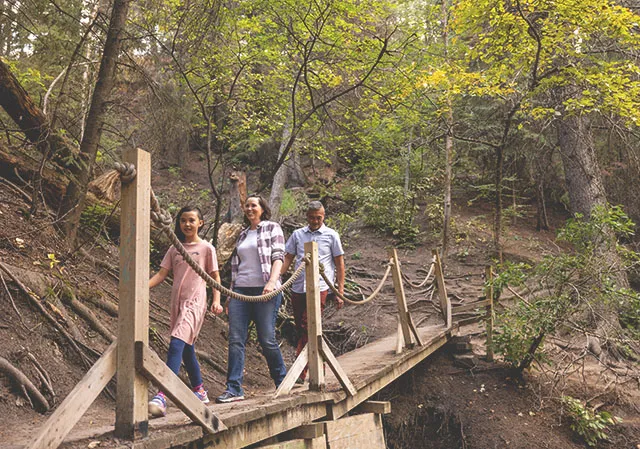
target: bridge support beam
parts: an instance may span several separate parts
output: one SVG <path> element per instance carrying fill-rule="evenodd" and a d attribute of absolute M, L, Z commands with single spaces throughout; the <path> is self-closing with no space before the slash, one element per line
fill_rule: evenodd
<path fill-rule="evenodd" d="M 388 252 L 393 264 L 392 271 L 393 284 L 395 291 L 398 310 L 399 330 L 398 338 L 400 339 L 400 332 L 401 330 L 405 348 L 412 348 L 416 342 L 419 346 L 423 345 L 414 323 L 408 309 L 403 284 L 400 262 L 395 248 L 391 248 Z M 401 352 L 401 343 L 399 343 L 396 349 L 397 353 Z"/>
<path fill-rule="evenodd" d="M 290 392 L 299 376 L 308 364 L 309 368 L 309 389 L 313 391 L 323 391 L 325 387 L 324 362 L 328 363 L 342 387 L 351 396 L 355 395 L 357 391 L 331 351 L 322 334 L 322 324 L 319 283 L 320 276 L 319 267 L 318 247 L 316 242 L 306 242 L 304 248 L 305 254 L 310 255 L 310 259 L 305 269 L 308 342 L 288 372 L 285 378 L 277 390 L 274 397 Z"/>
<path fill-rule="evenodd" d="M 148 436 L 148 379 L 162 386 L 167 394 L 184 413 L 210 433 L 226 430 L 225 426 L 212 411 L 199 401 L 190 390 L 148 347 L 149 309 L 149 260 L 151 173 L 150 154 L 140 149 L 131 149 L 123 154 L 123 162 L 133 164 L 137 173 L 131 183 L 123 184 L 121 198 L 120 293 L 118 327 L 118 340 L 109 347 L 49 418 L 26 447 L 30 449 L 53 449 L 59 446 L 67 435 L 115 374 L 117 382 L 115 436 L 132 440 Z"/>
<path fill-rule="evenodd" d="M 120 266 L 119 304 L 118 315 L 117 387 L 115 435 L 121 438 L 136 439 L 145 437 L 148 432 L 148 381 L 135 370 L 135 342 L 139 341 L 148 346 L 149 298 L 150 198 L 151 159 L 149 153 L 139 149 L 124 151 L 123 158 L 124 163 L 132 163 L 136 168 L 136 177 L 130 182 L 122 185 L 121 195 Z"/>
<path fill-rule="evenodd" d="M 452 325 L 452 311 L 451 302 L 448 297 L 444 280 L 444 273 L 440 257 L 438 252 L 435 248 L 432 252 L 435 263 L 435 279 L 438 292 L 438 296 L 440 300 L 440 305 L 446 327 L 451 329 Z"/>

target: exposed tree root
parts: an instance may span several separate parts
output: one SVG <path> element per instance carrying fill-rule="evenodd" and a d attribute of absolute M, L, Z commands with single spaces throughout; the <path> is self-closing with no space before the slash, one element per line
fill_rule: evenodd
<path fill-rule="evenodd" d="M 198 358 L 204 361 L 205 361 L 217 371 L 222 374 L 226 376 L 227 372 L 227 371 L 226 367 L 221 365 L 215 361 L 211 355 L 205 352 L 200 350 L 196 350 L 196 354 Z"/>
<path fill-rule="evenodd" d="M 118 317 L 118 306 L 110 301 L 107 300 L 96 295 L 90 295 L 82 298 L 88 301 L 97 307 L 103 310 L 113 317 Z"/>
<path fill-rule="evenodd" d="M 107 262 L 99 259 L 90 254 L 86 249 L 80 247 L 79 251 L 83 256 L 96 266 L 97 266 L 106 270 L 117 278 L 119 274 L 119 269 L 118 267 Z"/>
<path fill-rule="evenodd" d="M 0 272 L 0 279 L 7 294 L 11 303 L 13 309 L 16 313 L 23 327 L 28 328 L 24 322 L 23 318 L 17 307 L 9 289 L 6 283 L 1 271 Z"/>
<path fill-rule="evenodd" d="M 51 396 L 52 400 L 52 405 L 55 405 L 56 396 L 51 379 L 47 371 L 45 370 L 32 353 L 28 352 L 27 356 L 34 366 L 43 384 L 48 391 Z"/>
<path fill-rule="evenodd" d="M 0 371 L 4 372 L 9 377 L 15 381 L 27 394 L 27 399 L 33 404 L 31 399 L 35 400 L 41 412 L 47 412 L 50 408 L 48 401 L 33 384 L 23 372 L 11 364 L 7 359 L 0 357 Z"/>
<path fill-rule="evenodd" d="M 115 341 L 115 337 L 100 321 L 89 308 L 79 301 L 77 299 L 73 291 L 67 288 L 63 293 L 62 298 L 64 302 L 68 305 L 90 325 L 90 327 L 104 337 L 110 343 Z"/>
<path fill-rule="evenodd" d="M 31 304 L 39 310 L 45 317 L 69 342 L 72 348 L 77 352 L 86 368 L 91 367 L 91 361 L 81 349 L 78 345 L 79 341 L 74 338 L 46 309 L 41 302 L 39 297 L 30 289 L 21 282 L 11 271 L 6 265 L 0 262 L 0 267 L 15 283 L 25 294 Z"/>

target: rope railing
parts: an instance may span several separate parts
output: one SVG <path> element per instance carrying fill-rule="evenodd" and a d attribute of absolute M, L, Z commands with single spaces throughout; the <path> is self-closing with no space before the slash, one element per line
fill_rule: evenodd
<path fill-rule="evenodd" d="M 151 219 L 169 239 L 178 252 L 189 266 L 211 287 L 232 298 L 248 302 L 264 302 L 268 301 L 289 288 L 302 273 L 310 260 L 310 254 L 305 254 L 303 261 L 287 281 L 277 289 L 264 295 L 252 296 L 240 294 L 222 285 L 206 273 L 190 256 L 172 229 L 173 219 L 169 213 L 162 209 L 152 188 L 150 192 Z M 374 291 L 367 297 L 361 300 L 353 300 L 340 293 L 331 280 L 326 276 L 324 265 L 319 263 L 320 275 L 333 293 L 339 298 L 348 303 L 356 305 L 363 305 L 375 299 L 380 292 L 390 273 L 393 266 L 393 259 L 390 259 L 385 272 L 380 282 Z M 136 175 L 136 168 L 131 164 L 115 163 L 115 168 L 120 174 L 121 182 L 126 184 L 132 181 Z M 409 280 L 407 276 L 403 274 L 405 281 L 415 288 L 420 288 L 426 284 L 434 271 L 435 262 L 432 262 L 426 278 L 419 284 L 415 284 Z"/>
<path fill-rule="evenodd" d="M 227 288 L 215 280 L 207 273 L 193 260 L 180 241 L 172 229 L 173 219 L 170 214 L 161 208 L 156 196 L 152 189 L 150 198 L 151 206 L 151 218 L 153 221 L 169 239 L 178 252 L 189 266 L 211 287 L 232 298 L 247 302 L 265 302 L 270 300 L 290 287 L 296 279 L 300 276 L 309 260 L 310 255 L 305 255 L 304 261 L 286 282 L 277 289 L 264 295 L 254 296 L 244 295 Z M 136 174 L 135 167 L 131 164 L 115 163 L 115 169 L 121 174 L 121 182 L 128 183 L 134 179 Z"/>
<path fill-rule="evenodd" d="M 417 284 L 411 281 L 409 277 L 404 273 L 402 273 L 402 276 L 405 282 L 410 286 L 414 288 L 421 288 L 431 281 L 429 279 L 434 272 L 435 268 L 435 262 L 431 262 L 429 270 L 425 278 L 421 283 Z M 435 279 L 435 278 L 431 280 L 432 284 Z"/>
<path fill-rule="evenodd" d="M 359 301 L 353 300 L 348 298 L 344 295 L 340 293 L 333 283 L 333 282 L 329 280 L 325 273 L 325 269 L 322 263 L 319 264 L 319 268 L 320 274 L 323 279 L 328 286 L 335 295 L 342 300 L 351 304 L 360 305 L 365 304 L 373 300 L 378 294 L 381 290 L 389 274 L 390 274 L 393 263 L 390 259 L 385 273 L 379 284 L 369 297 Z"/>

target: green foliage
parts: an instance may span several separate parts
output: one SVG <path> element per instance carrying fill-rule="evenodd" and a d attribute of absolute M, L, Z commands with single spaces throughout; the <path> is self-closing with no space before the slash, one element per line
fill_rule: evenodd
<path fill-rule="evenodd" d="M 607 433 L 610 427 L 622 421 L 619 417 L 615 417 L 606 411 L 598 412 L 587 407 L 581 401 L 570 396 L 562 396 L 561 400 L 564 407 L 564 409 L 571 421 L 570 427 L 575 432 L 591 447 L 595 447 L 599 441 L 608 439 Z"/>
<path fill-rule="evenodd" d="M 202 188 L 195 183 L 191 182 L 190 183 L 181 185 L 175 190 L 171 191 L 171 196 L 164 194 L 158 194 L 158 198 L 161 204 L 166 205 L 166 209 L 171 215 L 175 215 L 180 209 L 186 205 L 194 205 L 200 207 L 203 213 L 210 207 L 211 199 L 211 191 L 207 188 Z"/>
<path fill-rule="evenodd" d="M 280 216 L 295 216 L 306 213 L 304 209 L 308 200 L 306 194 L 300 189 L 291 190 L 285 189 L 283 193 L 280 211 Z"/>
<path fill-rule="evenodd" d="M 100 233 L 108 216 L 112 213 L 112 209 L 99 203 L 95 203 L 86 207 L 81 215 L 80 222 L 83 229 L 89 230 L 94 234 Z"/>
<path fill-rule="evenodd" d="M 337 212 L 326 218 L 325 223 L 330 227 L 337 231 L 339 235 L 343 236 L 347 234 L 349 227 L 356 219 L 352 216 L 348 214 L 341 212 Z M 343 246 L 345 243 L 343 240 Z"/>
<path fill-rule="evenodd" d="M 47 257 L 49 261 L 49 268 L 52 269 L 57 266 L 60 262 L 61 261 L 57 260 L 55 253 L 49 253 L 48 252 Z"/>
<path fill-rule="evenodd" d="M 298 204 L 295 196 L 290 191 L 285 189 L 283 192 L 282 200 L 280 208 L 280 216 L 286 216 L 290 215 L 295 214 L 298 209 Z"/>
<path fill-rule="evenodd" d="M 177 178 L 179 178 L 181 174 L 181 168 L 178 166 L 172 166 L 168 168 L 168 170 L 169 174 Z"/>
<path fill-rule="evenodd" d="M 353 201 L 358 206 L 358 213 L 363 219 L 366 224 L 384 232 L 391 234 L 402 243 L 411 243 L 415 241 L 419 233 L 419 227 L 414 224 L 414 217 L 419 209 L 415 203 L 415 196 L 411 193 L 405 194 L 403 188 L 398 186 L 381 187 L 363 186 L 353 186 L 347 194 L 347 198 Z"/>
<path fill-rule="evenodd" d="M 515 367 L 522 368 L 524 361 L 535 356 L 540 361 L 545 361 L 544 353 L 539 350 L 545 337 L 559 328 L 568 324 L 573 328 L 590 328 L 589 314 L 594 310 L 602 310 L 606 308 L 617 311 L 627 333 L 638 333 L 638 312 L 640 308 L 640 295 L 616 283 L 610 267 L 602 263 L 602 251 L 607 248 L 627 256 L 623 260 L 637 260 L 638 254 L 623 249 L 617 242 L 616 237 L 630 235 L 633 231 L 633 224 L 619 206 L 595 207 L 588 221 L 579 215 L 567 221 L 566 226 L 559 231 L 559 238 L 573 245 L 574 250 L 567 253 L 544 257 L 542 261 L 534 267 L 524 264 L 504 264 L 492 284 L 497 295 L 508 285 L 512 287 L 524 287 L 527 280 L 530 288 L 547 293 L 532 295 L 497 315 L 496 326 L 499 331 L 494 337 L 495 350 Z M 531 287 L 532 281 L 538 285 Z"/>

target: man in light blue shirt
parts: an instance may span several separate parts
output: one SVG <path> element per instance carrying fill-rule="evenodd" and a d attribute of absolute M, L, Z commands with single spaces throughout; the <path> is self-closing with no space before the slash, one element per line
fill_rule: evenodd
<path fill-rule="evenodd" d="M 287 241 L 285 247 L 285 258 L 281 273 L 286 273 L 295 257 L 295 270 L 299 267 L 304 256 L 304 244 L 311 241 L 317 242 L 318 248 L 319 262 L 323 264 L 327 278 L 335 282 L 336 289 L 343 295 L 344 291 L 345 274 L 344 253 L 339 235 L 336 231 L 324 225 L 325 211 L 321 201 L 312 201 L 308 206 L 306 213 L 308 225 L 295 231 Z M 303 273 L 293 284 L 291 297 L 294 314 L 294 319 L 298 333 L 298 342 L 296 355 L 300 354 L 307 342 L 307 322 L 305 277 Z M 325 306 L 329 288 L 321 277 L 319 281 L 321 302 L 321 312 Z M 341 309 L 345 302 L 336 296 L 337 309 Z M 306 367 L 297 382 L 304 382 L 307 372 Z"/>

